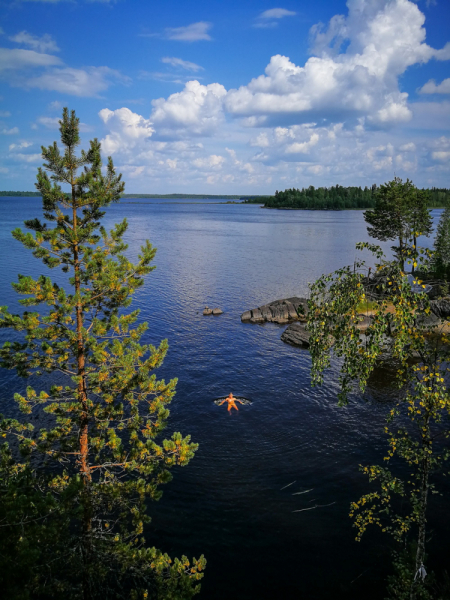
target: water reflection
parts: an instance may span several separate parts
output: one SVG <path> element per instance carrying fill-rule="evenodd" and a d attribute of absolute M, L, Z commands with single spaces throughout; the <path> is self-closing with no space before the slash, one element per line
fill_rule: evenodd
<path fill-rule="evenodd" d="M 333 361 L 322 388 L 310 388 L 310 353 L 281 343 L 282 327 L 270 323 L 260 326 L 240 323 L 240 313 L 278 298 L 308 295 L 308 282 L 355 260 L 355 242 L 367 240 L 362 212 L 268 211 L 254 205 L 184 204 L 147 203 L 114 205 L 107 211 L 106 228 L 127 217 L 130 226 L 127 235 L 129 257 L 135 257 L 146 237 L 157 247 L 156 268 L 136 295 L 132 308 L 141 308 L 140 318 L 150 324 L 143 342 L 157 344 L 162 338 L 169 338 L 169 353 L 157 376 L 166 379 L 178 377 L 177 393 L 171 408 L 170 430 L 182 431 L 200 444 L 198 454 L 186 469 L 178 469 L 161 502 L 150 506 L 153 521 L 147 533 L 151 542 L 172 554 L 207 555 L 208 567 L 201 597 L 215 599 L 334 598 L 380 600 L 387 553 L 384 538 L 372 533 L 358 546 L 348 518 L 349 503 L 367 491 L 367 480 L 358 472 L 358 463 L 379 463 L 387 447 L 382 433 L 386 406 L 397 393 L 388 370 L 376 370 L 367 390 L 368 403 L 356 391 L 348 407 L 338 408 L 336 401 L 339 362 Z M 39 199 L 2 199 L 0 227 L 0 273 L 1 303 L 19 312 L 20 307 L 9 285 L 18 274 L 51 274 L 59 283 L 65 279 L 55 271 L 51 273 L 9 236 L 11 229 L 39 213 Z M 28 383 L 9 372 L 0 372 L 1 412 L 15 412 L 11 394 L 23 391 Z M 211 401 L 229 392 L 251 399 L 253 403 L 230 415 Z M 224 314 L 215 319 L 200 314 L 205 305 L 222 307 Z M 444 513 L 437 497 L 431 521 Z M 440 520 L 441 535 L 449 531 L 448 517 Z M 310 505 L 320 507 L 299 513 Z M 3 340 L 9 332 L 0 331 Z"/>

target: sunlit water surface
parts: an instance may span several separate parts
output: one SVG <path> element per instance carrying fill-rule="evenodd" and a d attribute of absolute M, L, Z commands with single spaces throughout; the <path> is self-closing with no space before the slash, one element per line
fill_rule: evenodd
<path fill-rule="evenodd" d="M 178 378 L 177 393 L 171 408 L 170 429 L 190 435 L 200 446 L 195 458 L 186 468 L 175 470 L 173 481 L 166 487 L 162 501 L 149 507 L 153 520 L 146 534 L 149 541 L 172 555 L 206 556 L 208 563 L 200 597 L 207 599 L 374 599 L 383 598 L 384 579 L 389 568 L 388 539 L 372 530 L 358 545 L 349 517 L 349 503 L 368 490 L 368 481 L 358 470 L 359 463 L 380 463 L 386 448 L 382 428 L 387 406 L 396 393 L 382 372 L 364 398 L 356 394 L 347 408 L 336 406 L 338 365 L 334 363 L 321 388 L 310 388 L 310 354 L 279 341 L 284 326 L 241 324 L 240 315 L 244 311 L 279 298 L 308 295 L 308 282 L 356 259 L 355 243 L 368 239 L 361 211 L 267 211 L 256 205 L 152 200 L 124 201 L 109 208 L 105 220 L 107 228 L 126 217 L 130 225 L 126 237 L 132 258 L 147 238 L 157 248 L 156 267 L 137 294 L 132 306 L 141 310 L 140 318 L 150 324 L 143 342 L 155 344 L 168 337 L 170 347 L 164 364 L 158 371 L 158 378 Z M 10 231 L 41 211 L 39 198 L 4 198 L 0 199 L 1 302 L 18 311 L 17 298 L 10 285 L 18 273 L 35 275 L 49 272 L 11 237 Z M 430 544 L 430 560 L 438 569 L 445 565 L 449 523 L 444 499 L 433 497 L 430 524 L 433 540 Z M 1 412 L 17 414 L 12 397 L 14 391 L 23 391 L 28 383 L 5 369 L 0 374 Z M 230 392 L 253 401 L 229 414 L 225 406 L 218 407 L 213 400 Z M 217 317 L 201 315 L 205 305 L 222 308 L 223 314 Z M 50 274 L 62 284 L 63 280 L 56 271 Z M 1 331 L 3 342 L 11 334 Z M 433 211 L 436 220 L 441 211 Z"/>

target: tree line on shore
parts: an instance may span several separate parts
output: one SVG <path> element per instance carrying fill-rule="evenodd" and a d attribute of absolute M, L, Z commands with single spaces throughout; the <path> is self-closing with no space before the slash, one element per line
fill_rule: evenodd
<path fill-rule="evenodd" d="M 363 188 L 354 186 L 346 187 L 339 185 L 328 187 L 317 187 L 312 186 L 300 189 L 292 188 L 281 191 L 277 190 L 273 196 L 267 198 L 251 199 L 245 200 L 246 203 L 264 203 L 264 208 L 295 209 L 323 210 L 368 209 L 373 209 L 376 204 L 376 198 L 381 188 L 375 184 Z M 426 194 L 428 208 L 441 208 L 446 206 L 450 197 L 450 190 L 445 188 L 433 188 L 422 191 Z"/>

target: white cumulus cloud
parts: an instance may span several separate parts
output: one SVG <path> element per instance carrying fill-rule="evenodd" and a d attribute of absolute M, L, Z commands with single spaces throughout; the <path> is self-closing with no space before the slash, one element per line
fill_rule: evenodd
<path fill-rule="evenodd" d="M 106 108 L 100 111 L 99 115 L 102 120 L 109 129 L 110 133 L 105 136 L 101 141 L 102 149 L 108 156 L 120 151 L 124 152 L 133 149 L 140 141 L 149 139 L 153 135 L 154 131 L 151 121 L 124 107 L 113 111 Z"/>
<path fill-rule="evenodd" d="M 203 85 L 195 80 L 186 83 L 185 88 L 180 92 L 172 94 L 167 100 L 163 98 L 152 101 L 153 109 L 151 117 L 158 134 L 171 136 L 176 132 L 178 136 L 187 133 L 197 135 L 211 135 L 223 118 L 223 112 L 222 101 L 226 94 L 225 88 L 217 83 Z"/>
<path fill-rule="evenodd" d="M 313 133 L 308 141 L 303 142 L 299 143 L 300 142 L 295 142 L 287 146 L 285 150 L 286 154 L 294 154 L 298 153 L 307 154 L 310 152 L 311 148 L 317 144 L 319 140 L 319 136 L 317 133 Z"/>
<path fill-rule="evenodd" d="M 225 157 L 218 155 L 210 155 L 210 156 L 193 160 L 192 163 L 195 167 L 202 169 L 220 169 L 225 161 Z"/>
<path fill-rule="evenodd" d="M 288 57 L 280 55 L 273 56 L 263 75 L 252 80 L 249 84 L 229 92 L 225 100 L 226 109 L 234 116 L 265 118 L 268 125 L 289 115 L 293 122 L 324 118 L 336 121 L 344 119 L 363 117 L 375 124 L 383 126 L 410 120 L 412 115 L 407 103 L 407 94 L 399 91 L 398 78 L 411 65 L 426 62 L 432 58 L 444 60 L 448 53 L 446 48 L 437 51 L 425 43 L 424 16 L 415 3 L 407 0 L 348 0 L 348 16 L 336 15 L 330 22 L 327 28 L 318 26 L 312 29 L 314 51 L 316 55 L 311 57 L 304 66 L 295 65 Z M 339 51 L 343 42 L 349 42 L 344 52 Z"/>

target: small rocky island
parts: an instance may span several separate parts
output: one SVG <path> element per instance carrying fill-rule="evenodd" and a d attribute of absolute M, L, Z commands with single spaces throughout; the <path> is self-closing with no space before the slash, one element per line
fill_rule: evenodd
<path fill-rule="evenodd" d="M 281 336 L 282 341 L 297 346 L 308 348 L 310 334 L 305 328 L 306 319 L 308 312 L 308 308 L 307 299 L 298 297 L 289 297 L 291 298 L 277 300 L 270 303 L 245 312 L 241 316 L 241 322 L 258 323 L 272 322 L 279 324 L 290 324 Z"/>
<path fill-rule="evenodd" d="M 213 315 L 218 315 L 223 314 L 223 311 L 219 308 L 210 309 L 208 306 L 205 306 L 203 313 L 204 316 Z"/>

